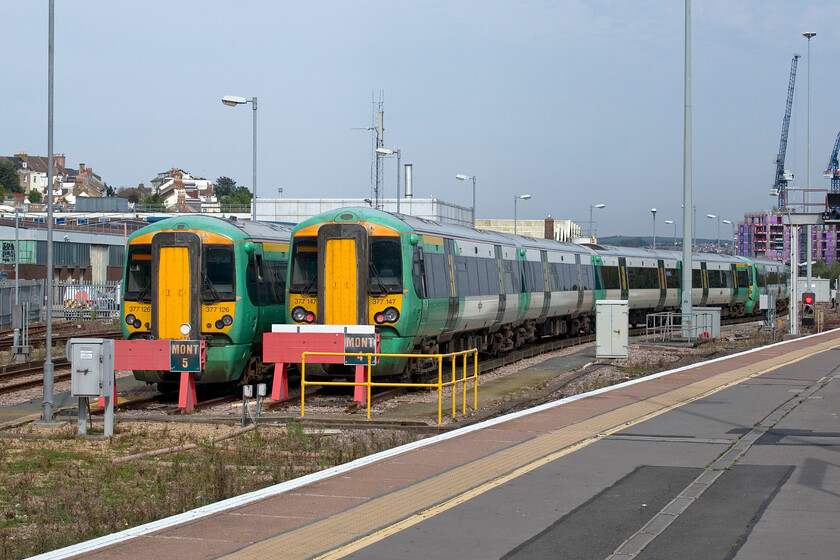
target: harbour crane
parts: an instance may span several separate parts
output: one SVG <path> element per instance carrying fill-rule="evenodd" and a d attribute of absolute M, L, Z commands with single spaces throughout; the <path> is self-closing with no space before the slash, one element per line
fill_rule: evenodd
<path fill-rule="evenodd" d="M 778 195 L 778 206 L 780 210 L 785 208 L 786 204 L 786 191 L 787 183 L 793 180 L 793 174 L 788 170 L 784 169 L 785 158 L 793 97 L 797 64 L 800 55 L 795 54 L 792 60 L 790 74 L 785 114 L 783 121 L 779 151 L 776 160 L 776 169 L 775 180 L 772 193 Z"/>
<path fill-rule="evenodd" d="M 830 193 L 840 193 L 840 164 L 838 164 L 838 151 L 840 148 L 840 133 L 838 133 L 832 153 L 831 153 L 827 168 L 823 175 L 827 178 L 830 178 Z"/>

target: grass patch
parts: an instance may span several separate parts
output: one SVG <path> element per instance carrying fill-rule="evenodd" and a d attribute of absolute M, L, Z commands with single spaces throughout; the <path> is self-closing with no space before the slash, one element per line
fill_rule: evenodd
<path fill-rule="evenodd" d="M 305 432 L 296 422 L 284 427 L 260 427 L 240 436 L 213 443 L 211 438 L 233 430 L 227 426 L 176 424 L 124 423 L 110 442 L 81 439 L 62 434 L 50 439 L 0 439 L 0 560 L 23 558 L 149 522 L 349 461 L 417 439 L 413 434 L 388 431 L 348 431 L 332 435 Z M 189 444 L 196 444 L 197 448 L 187 451 L 117 463 L 110 459 L 140 452 Z"/>

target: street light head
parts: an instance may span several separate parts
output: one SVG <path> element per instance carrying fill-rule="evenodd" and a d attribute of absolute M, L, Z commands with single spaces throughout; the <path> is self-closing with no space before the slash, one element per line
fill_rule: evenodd
<path fill-rule="evenodd" d="M 656 208 L 652 208 L 651 211 L 651 213 L 655 215 L 657 213 L 657 209 Z"/>
<path fill-rule="evenodd" d="M 454 177 L 457 179 L 462 181 L 470 179 L 472 177 L 462 174 L 458 174 Z"/>
<path fill-rule="evenodd" d="M 715 219 L 717 218 L 717 215 L 711 214 L 707 214 L 706 218 Z"/>
<path fill-rule="evenodd" d="M 673 220 L 665 220 L 665 223 L 670 225 L 671 224 L 675 223 L 674 222 Z"/>
<path fill-rule="evenodd" d="M 529 194 L 524 194 L 519 197 L 520 199 L 526 200 L 531 198 L 531 195 Z"/>
<path fill-rule="evenodd" d="M 602 203 L 603 204 L 598 204 L 594 205 L 594 208 L 598 208 L 600 209 L 605 208 L 606 205 Z"/>
<path fill-rule="evenodd" d="M 382 156 L 391 155 L 395 153 L 395 151 L 390 149 L 382 148 L 377 148 L 375 151 L 377 155 Z"/>
<path fill-rule="evenodd" d="M 731 224 L 732 222 L 730 220 L 724 219 L 723 218 L 722 223 L 727 224 Z"/>
<path fill-rule="evenodd" d="M 802 35 L 808 39 L 809 39 L 815 36 L 816 36 L 816 32 L 806 32 Z"/>
<path fill-rule="evenodd" d="M 223 104 L 230 106 L 235 106 L 239 104 L 244 104 L 248 102 L 247 98 L 236 96 L 224 96 L 222 99 Z"/>

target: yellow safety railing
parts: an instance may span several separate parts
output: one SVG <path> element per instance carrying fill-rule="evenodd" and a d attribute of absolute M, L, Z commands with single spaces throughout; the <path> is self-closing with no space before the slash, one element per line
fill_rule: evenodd
<path fill-rule="evenodd" d="M 370 420 L 371 410 L 371 389 L 375 387 L 426 388 L 436 388 L 438 395 L 438 424 L 442 423 L 442 415 L 443 387 L 452 387 L 452 417 L 456 417 L 456 385 L 462 385 L 462 414 L 466 414 L 467 382 L 473 381 L 473 409 L 477 411 L 478 359 L 478 349 L 472 349 L 453 353 L 420 355 L 416 354 L 394 354 L 372 353 L 368 354 L 348 353 L 304 352 L 301 357 L 301 417 L 304 417 L 305 389 L 306 385 L 331 386 L 362 386 L 366 388 L 367 416 Z M 438 362 L 438 378 L 436 383 L 417 383 L 375 382 L 371 380 L 371 368 L 373 359 L 382 357 L 389 358 L 416 358 L 421 357 L 436 358 Z M 350 356 L 363 357 L 367 359 L 367 381 L 322 381 L 312 382 L 306 380 L 306 364 L 307 356 Z M 451 359 L 451 378 L 448 382 L 443 380 L 443 367 L 444 359 Z M 473 374 L 467 377 L 467 357 L 473 355 Z M 456 366 L 458 358 L 462 359 L 461 377 L 457 377 Z"/>

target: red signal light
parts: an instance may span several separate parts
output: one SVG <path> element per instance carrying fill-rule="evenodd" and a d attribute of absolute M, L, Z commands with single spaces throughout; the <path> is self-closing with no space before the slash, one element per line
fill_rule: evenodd
<path fill-rule="evenodd" d="M 809 295 L 805 295 L 803 299 L 804 303 L 808 305 L 813 304 L 813 296 Z"/>

